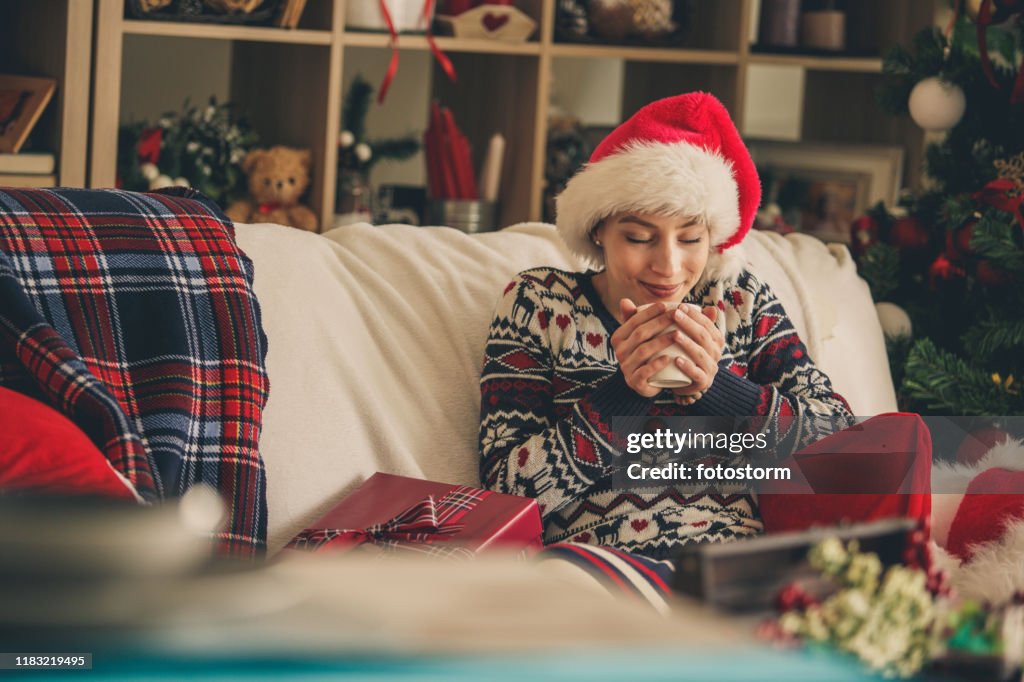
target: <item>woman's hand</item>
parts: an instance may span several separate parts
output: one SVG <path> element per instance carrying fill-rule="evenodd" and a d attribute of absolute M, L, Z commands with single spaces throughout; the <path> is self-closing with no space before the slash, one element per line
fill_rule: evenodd
<path fill-rule="evenodd" d="M 611 336 L 611 343 L 627 384 L 630 388 L 643 397 L 650 398 L 656 396 L 662 389 L 648 385 L 648 380 L 671 362 L 671 358 L 658 355 L 677 341 L 674 334 L 658 335 L 672 324 L 672 319 L 668 313 L 669 307 L 662 303 L 656 303 L 638 312 L 637 306 L 630 300 L 625 298 L 620 301 L 620 309 L 624 322 Z"/>
<path fill-rule="evenodd" d="M 692 383 L 685 387 L 672 389 L 676 402 L 685 405 L 692 404 L 711 386 L 718 371 L 718 364 L 722 356 L 725 344 L 724 336 L 715 324 L 719 312 L 717 308 L 710 306 L 699 309 L 695 306 L 684 304 L 675 311 L 672 318 L 681 330 L 671 337 L 686 353 L 686 358 L 675 358 L 676 366 L 691 379 Z"/>

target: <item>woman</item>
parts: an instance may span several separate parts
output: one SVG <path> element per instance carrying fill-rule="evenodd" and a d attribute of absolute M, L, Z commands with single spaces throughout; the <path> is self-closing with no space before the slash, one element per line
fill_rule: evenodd
<path fill-rule="evenodd" d="M 782 416 L 849 416 L 849 406 L 812 362 L 773 292 L 746 269 L 740 249 L 760 201 L 760 185 L 754 165 L 723 105 L 706 93 L 690 93 L 650 104 L 609 135 L 557 199 L 557 228 L 571 250 L 601 267 L 597 272 L 573 273 L 543 267 L 519 274 L 505 289 L 491 326 L 482 378 L 481 469 L 483 483 L 493 490 L 538 498 L 544 522 L 546 542 L 572 541 L 610 546 L 655 559 L 667 558 L 686 541 L 719 541 L 761 532 L 756 506 L 751 495 L 698 494 L 664 486 L 619 491 L 612 486 L 613 443 L 622 443 L 625 434 L 614 433 L 613 416 L 757 415 L 776 421 Z M 648 381 L 671 361 L 660 353 L 676 343 L 688 356 L 673 361 L 692 382 L 684 388 L 661 390 Z M 673 323 L 679 330 L 660 336 Z"/>

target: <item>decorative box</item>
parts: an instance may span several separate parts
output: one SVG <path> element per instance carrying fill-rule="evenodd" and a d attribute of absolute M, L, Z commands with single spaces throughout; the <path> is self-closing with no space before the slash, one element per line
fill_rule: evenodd
<path fill-rule="evenodd" d="M 457 38 L 468 38 L 493 39 L 511 42 L 525 42 L 533 33 L 536 27 L 536 22 L 520 10 L 511 6 L 503 5 L 485 4 L 461 13 L 456 16 L 438 15 L 437 20 L 439 34 L 451 35 Z"/>
<path fill-rule="evenodd" d="M 369 545 L 385 551 L 411 551 L 441 555 L 471 555 L 487 549 L 530 550 L 542 547 L 542 528 L 538 504 L 535 499 L 515 496 L 469 487 L 417 479 L 377 472 L 329 512 L 293 539 L 287 548 L 300 550 L 347 549 Z"/>

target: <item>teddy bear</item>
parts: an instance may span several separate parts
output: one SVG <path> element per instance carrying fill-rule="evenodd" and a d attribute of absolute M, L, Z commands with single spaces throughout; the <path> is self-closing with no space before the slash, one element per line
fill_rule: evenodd
<path fill-rule="evenodd" d="M 255 149 L 249 152 L 241 165 L 248 177 L 250 197 L 232 203 L 226 213 L 234 222 L 249 223 L 256 222 L 277 223 L 315 232 L 318 228 L 317 216 L 308 208 L 298 202 L 310 183 L 309 172 L 312 157 L 309 151 L 280 146 L 276 146 L 269 149 Z"/>

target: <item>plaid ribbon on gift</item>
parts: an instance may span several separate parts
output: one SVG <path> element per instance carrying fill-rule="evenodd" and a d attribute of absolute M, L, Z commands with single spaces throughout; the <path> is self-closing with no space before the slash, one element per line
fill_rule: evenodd
<path fill-rule="evenodd" d="M 314 551 L 328 544 L 351 548 L 372 543 L 386 552 L 407 551 L 439 556 L 472 556 L 473 552 L 457 546 L 440 546 L 432 544 L 436 540 L 445 540 L 463 530 L 464 526 L 458 522 L 493 492 L 466 486 L 457 486 L 435 502 L 433 496 L 428 496 L 384 523 L 375 524 L 363 530 L 341 529 L 306 529 L 289 543 L 288 548 Z"/>

